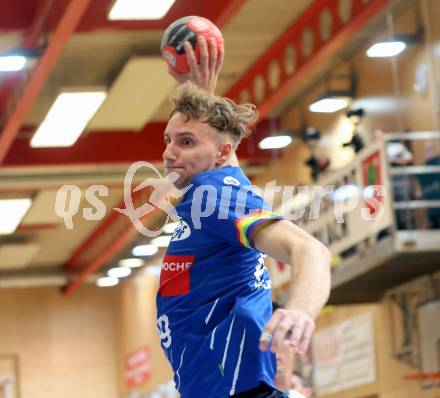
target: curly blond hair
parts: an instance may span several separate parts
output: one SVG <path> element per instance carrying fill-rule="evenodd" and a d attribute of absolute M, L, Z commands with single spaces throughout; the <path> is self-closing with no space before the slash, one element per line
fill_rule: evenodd
<path fill-rule="evenodd" d="M 258 118 L 258 112 L 255 105 L 249 103 L 241 104 L 237 104 L 230 99 L 211 94 L 191 82 L 185 82 L 175 89 L 170 98 L 173 109 L 171 113 L 170 118 L 177 112 L 182 113 L 190 119 L 195 119 L 208 124 L 219 132 L 229 134 L 237 146 L 243 137 L 248 137 L 252 132 L 251 127 L 255 124 Z"/>

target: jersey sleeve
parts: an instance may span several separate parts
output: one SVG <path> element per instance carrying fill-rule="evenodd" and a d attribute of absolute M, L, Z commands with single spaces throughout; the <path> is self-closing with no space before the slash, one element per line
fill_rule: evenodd
<path fill-rule="evenodd" d="M 281 215 L 273 212 L 261 197 L 255 193 L 251 186 L 224 186 L 217 190 L 216 195 L 207 195 L 202 205 L 203 208 L 211 208 L 215 210 L 208 216 L 200 219 L 201 228 L 214 235 L 219 239 L 234 245 L 240 245 L 248 248 L 255 249 L 252 239 L 253 232 L 258 225 L 265 222 L 284 219 Z"/>
<path fill-rule="evenodd" d="M 248 216 L 244 216 L 236 219 L 234 223 L 237 236 L 238 240 L 242 245 L 246 247 L 255 249 L 254 243 L 251 238 L 254 230 L 257 226 L 264 222 L 268 221 L 279 220 L 284 218 L 279 214 L 269 210 L 257 209 L 253 209 Z"/>

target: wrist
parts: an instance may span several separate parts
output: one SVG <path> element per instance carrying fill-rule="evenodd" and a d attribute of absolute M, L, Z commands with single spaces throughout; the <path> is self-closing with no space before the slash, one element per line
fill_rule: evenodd
<path fill-rule="evenodd" d="M 291 298 L 286 304 L 286 309 L 293 312 L 301 312 L 305 314 L 312 319 L 314 319 L 316 315 L 314 310 L 311 305 L 300 300 L 296 300 L 295 298 Z"/>

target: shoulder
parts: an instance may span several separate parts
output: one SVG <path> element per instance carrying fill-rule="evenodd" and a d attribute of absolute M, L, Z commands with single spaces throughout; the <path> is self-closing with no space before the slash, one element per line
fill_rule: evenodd
<path fill-rule="evenodd" d="M 223 186 L 231 186 L 239 188 L 240 187 L 250 185 L 251 183 L 244 173 L 241 168 L 237 167 L 228 166 L 220 168 L 197 174 L 193 179 L 192 183 L 196 186 L 204 185 Z"/>
<path fill-rule="evenodd" d="M 240 167 L 225 167 L 206 172 L 200 173 L 193 178 L 192 187 L 193 192 L 204 192 L 206 191 L 212 194 L 216 193 L 218 199 L 230 196 L 233 200 L 238 197 L 244 197 L 248 196 L 259 197 L 259 195 L 252 183 L 244 173 Z"/>

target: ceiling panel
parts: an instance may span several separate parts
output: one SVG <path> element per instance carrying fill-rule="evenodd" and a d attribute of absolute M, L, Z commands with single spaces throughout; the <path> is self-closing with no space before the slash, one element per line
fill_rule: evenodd
<path fill-rule="evenodd" d="M 175 86 L 175 82 L 168 74 L 163 61 L 160 57 L 134 57 L 129 60 L 116 79 L 110 90 L 107 98 L 95 116 L 89 124 L 88 128 L 94 130 L 139 130 L 148 122 L 150 118 L 161 104 L 168 96 L 171 89 Z"/>
<path fill-rule="evenodd" d="M 41 248 L 39 244 L 35 243 L 4 243 L 0 245 L 0 270 L 22 268 L 27 266 L 37 254 Z"/>
<path fill-rule="evenodd" d="M 55 189 L 50 191 L 43 191 L 39 192 L 34 200 L 31 207 L 22 221 L 20 225 L 50 224 L 55 223 L 62 223 L 62 219 L 56 215 L 55 210 L 55 201 L 57 192 Z"/>
<path fill-rule="evenodd" d="M 59 60 L 26 118 L 25 125 L 38 125 L 43 120 L 60 90 L 64 88 L 99 86 L 110 88 L 124 66 L 132 57 L 141 56 L 156 56 L 160 54 L 159 44 L 162 31 L 129 31 L 127 32 L 110 32 L 78 33 L 72 36 L 65 48 Z"/>

